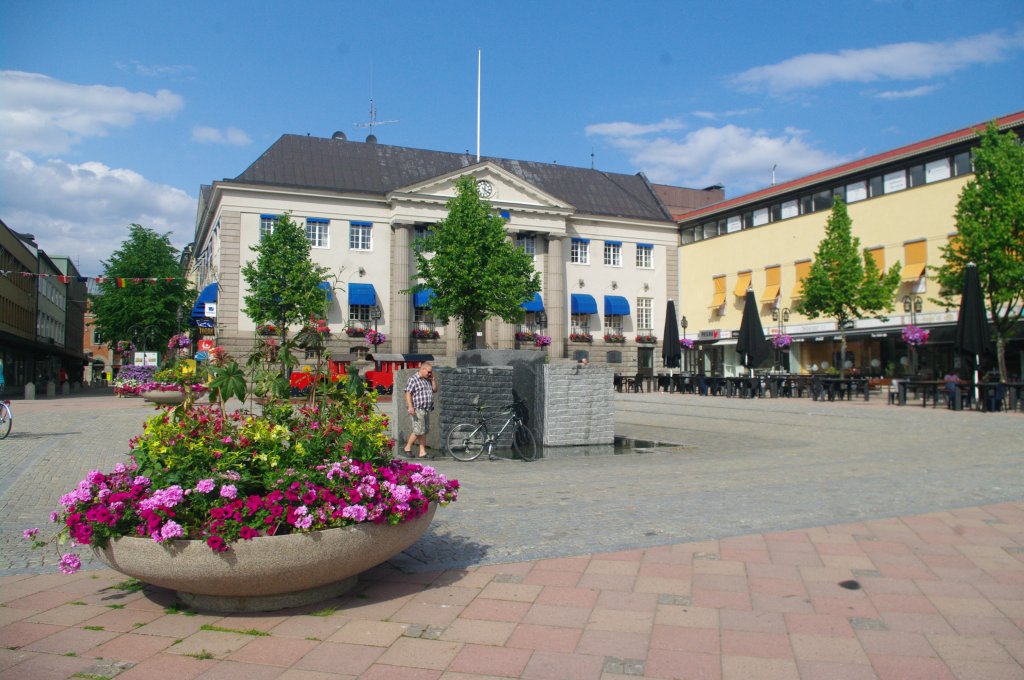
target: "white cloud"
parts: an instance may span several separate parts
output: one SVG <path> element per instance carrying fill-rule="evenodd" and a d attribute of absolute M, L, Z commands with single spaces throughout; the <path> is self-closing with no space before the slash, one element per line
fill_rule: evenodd
<path fill-rule="evenodd" d="M 904 80 L 942 76 L 978 64 L 998 62 L 1008 58 L 1010 52 L 1024 48 L 1024 29 L 1011 34 L 998 31 L 945 42 L 913 42 L 897 43 L 862 49 L 852 49 L 831 53 L 813 53 L 801 55 L 773 64 L 754 67 L 738 74 L 732 80 L 733 84 L 742 89 L 779 94 L 797 90 L 819 87 L 839 82 L 871 82 L 883 80 Z"/>
<path fill-rule="evenodd" d="M 182 109 L 184 102 L 182 97 L 168 90 L 161 89 L 154 94 L 129 91 L 123 88 L 100 85 L 81 85 L 63 82 L 41 74 L 12 71 L 0 71 L 0 149 L 32 153 L 53 154 L 65 151 L 86 137 L 106 136 L 111 128 L 130 127 L 140 117 L 155 119 L 172 116 Z"/>
<path fill-rule="evenodd" d="M 196 142 L 239 146 L 245 146 L 251 143 L 250 137 L 243 130 L 233 127 L 229 127 L 222 130 L 216 128 L 204 126 L 195 126 L 193 129 L 192 139 Z"/>
<path fill-rule="evenodd" d="M 119 61 L 116 65 L 120 70 L 142 76 L 160 78 L 167 78 L 177 80 L 192 80 L 191 74 L 195 69 L 190 65 L 146 65 L 136 60 L 132 60 L 126 64 Z"/>
<path fill-rule="evenodd" d="M 873 95 L 873 97 L 883 99 L 894 100 L 919 97 L 929 94 L 940 88 L 936 85 L 926 85 L 906 90 L 893 90 L 880 92 Z"/>
<path fill-rule="evenodd" d="M 640 124 L 628 122 L 615 122 L 590 125 L 586 126 L 585 131 L 587 135 L 601 135 L 619 137 L 633 137 L 658 132 L 677 130 L 685 128 L 685 124 L 677 119 L 665 119 L 660 122 L 652 124 Z"/>
<path fill-rule="evenodd" d="M 806 140 L 804 131 L 788 128 L 780 135 L 733 125 L 719 127 L 704 127 L 688 133 L 680 138 L 605 135 L 609 144 L 626 152 L 632 163 L 643 170 L 652 181 L 698 188 L 718 183 L 724 184 L 731 196 L 770 185 L 772 165 L 777 165 L 777 181 L 783 181 L 798 177 L 845 162 L 848 158 L 816 148 Z"/>
<path fill-rule="evenodd" d="M 7 225 L 17 231 L 35 234 L 38 245 L 49 254 L 72 256 L 84 276 L 100 274 L 100 260 L 107 259 L 127 236 L 127 225 L 139 223 L 160 233 L 170 232 L 172 243 L 179 248 L 192 240 L 197 200 L 180 189 L 150 181 L 134 171 L 109 167 L 97 162 L 74 164 L 54 159 L 38 164 L 22 153 L 9 151 L 0 156 L 0 211 Z"/>
<path fill-rule="evenodd" d="M 760 112 L 761 108 L 747 108 L 743 109 L 728 110 L 722 112 L 700 111 L 694 111 L 693 116 L 714 121 L 726 118 L 749 115 Z"/>

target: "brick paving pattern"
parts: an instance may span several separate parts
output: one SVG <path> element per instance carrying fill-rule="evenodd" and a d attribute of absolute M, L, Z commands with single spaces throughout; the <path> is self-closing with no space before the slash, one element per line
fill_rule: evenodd
<path fill-rule="evenodd" d="M 442 511 L 424 542 L 458 554 L 432 554 L 422 546 L 365 574 L 352 594 L 302 610 L 229 617 L 180 610 L 167 590 L 126 588 L 122 575 L 94 568 L 69 577 L 11 560 L 0 577 L 0 678 L 428 678 L 775 678 L 1024 679 L 1024 503 L 1019 476 L 1024 419 L 1012 414 L 954 414 L 874 405 L 688 399 L 668 394 L 617 397 L 616 431 L 680 444 L 641 454 L 557 458 L 527 465 L 510 461 L 436 464 L 465 483 L 464 498 Z M 58 496 L 91 467 L 106 467 L 149 411 L 136 402 L 95 398 L 16 404 L 16 436 L 2 443 L 0 510 L 5 561 L 10 531 L 47 514 Z M 581 516 L 602 498 L 612 506 L 599 520 Z"/>

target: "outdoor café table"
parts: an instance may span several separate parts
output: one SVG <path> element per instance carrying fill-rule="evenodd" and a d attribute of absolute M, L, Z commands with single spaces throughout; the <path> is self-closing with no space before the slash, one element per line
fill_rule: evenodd
<path fill-rule="evenodd" d="M 727 397 L 737 396 L 741 398 L 752 398 L 756 396 L 762 396 L 761 381 L 759 377 L 742 376 L 726 377 L 727 391 Z"/>
<path fill-rule="evenodd" d="M 793 390 L 793 376 L 786 374 L 768 374 L 765 379 L 772 398 L 776 398 L 780 396 L 792 396 Z"/>
<path fill-rule="evenodd" d="M 898 384 L 898 397 L 897 401 L 898 405 L 905 405 L 907 402 L 907 395 L 908 389 L 913 389 L 915 396 L 920 395 L 922 399 L 922 407 L 927 407 L 928 397 L 931 396 L 933 401 L 933 405 L 937 404 L 939 391 L 945 389 L 945 382 L 940 380 L 919 380 L 901 379 Z"/>
<path fill-rule="evenodd" d="M 706 387 L 705 395 L 720 396 L 726 393 L 727 385 L 726 378 L 718 376 L 704 376 L 704 384 Z"/>
<path fill-rule="evenodd" d="M 834 401 L 838 395 L 840 401 L 844 399 L 848 400 L 852 400 L 854 391 L 859 388 L 863 391 L 865 401 L 869 400 L 869 392 L 866 378 L 859 378 L 847 377 L 845 378 L 835 377 L 829 378 L 819 378 L 821 390 L 816 393 L 812 391 L 812 396 L 819 400 L 827 398 L 830 401 Z"/>

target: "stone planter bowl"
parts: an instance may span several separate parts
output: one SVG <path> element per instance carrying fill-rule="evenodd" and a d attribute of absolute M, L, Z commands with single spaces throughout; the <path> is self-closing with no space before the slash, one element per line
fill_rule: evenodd
<path fill-rule="evenodd" d="M 123 537 L 111 541 L 105 549 L 92 549 L 98 559 L 116 571 L 150 584 L 174 590 L 183 602 L 198 609 L 217 611 L 267 611 L 310 604 L 337 596 L 355 585 L 358 574 L 391 558 L 416 542 L 429 526 L 437 506 L 432 504 L 424 515 L 396 526 L 363 523 L 348 527 L 314 532 L 261 537 L 234 542 L 226 553 L 214 553 L 204 541 L 194 540 L 158 543 L 148 538 Z"/>
<path fill-rule="evenodd" d="M 141 393 L 142 398 L 146 401 L 157 404 L 168 405 L 177 405 L 183 403 L 185 399 L 185 393 L 180 391 L 171 391 L 149 390 Z"/>

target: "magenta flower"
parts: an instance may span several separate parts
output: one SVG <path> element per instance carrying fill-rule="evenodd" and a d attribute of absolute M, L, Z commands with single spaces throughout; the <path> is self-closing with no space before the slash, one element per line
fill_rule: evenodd
<path fill-rule="evenodd" d="M 229 485 L 223 485 L 220 490 L 220 496 L 224 498 L 232 499 L 236 498 L 237 494 L 237 489 L 235 485 Z"/>
<path fill-rule="evenodd" d="M 215 486 L 215 483 L 213 479 L 203 479 L 196 483 L 195 490 L 201 493 L 207 493 L 214 490 Z"/>
<path fill-rule="evenodd" d="M 65 574 L 75 574 L 81 567 L 81 562 L 79 557 L 72 553 L 62 554 L 59 564 L 59 570 Z"/>
<path fill-rule="evenodd" d="M 33 539 L 39 532 L 39 528 L 32 528 L 24 531 L 23 534 L 23 538 L 28 539 Z"/>
<path fill-rule="evenodd" d="M 160 529 L 160 538 L 163 540 L 169 540 L 182 537 L 184 534 L 183 528 L 178 524 L 172 520 L 170 520 Z"/>

